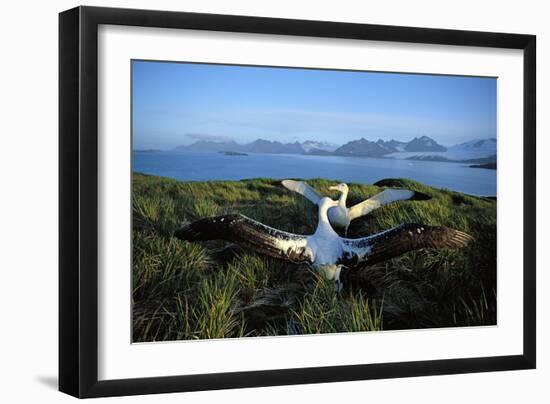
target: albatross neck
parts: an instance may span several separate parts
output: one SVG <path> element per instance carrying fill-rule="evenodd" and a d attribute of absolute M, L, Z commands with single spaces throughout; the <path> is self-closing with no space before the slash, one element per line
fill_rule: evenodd
<path fill-rule="evenodd" d="M 346 202 L 349 190 L 348 189 L 344 189 L 341 193 L 339 198 L 338 201 L 339 205 L 345 207 L 346 207 Z"/>
<path fill-rule="evenodd" d="M 319 206 L 319 208 L 318 212 L 319 218 L 316 233 L 328 231 L 330 232 L 334 232 L 331 225 L 330 224 L 328 216 L 328 209 L 333 206 L 329 205 L 331 204 L 324 203 Z"/>

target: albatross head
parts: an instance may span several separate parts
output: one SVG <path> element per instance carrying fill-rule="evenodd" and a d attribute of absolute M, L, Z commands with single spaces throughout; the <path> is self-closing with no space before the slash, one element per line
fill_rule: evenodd
<path fill-rule="evenodd" d="M 347 193 L 349 189 L 347 185 L 348 184 L 342 183 L 339 184 L 334 186 L 329 187 L 330 190 L 334 190 L 338 191 L 342 193 Z"/>

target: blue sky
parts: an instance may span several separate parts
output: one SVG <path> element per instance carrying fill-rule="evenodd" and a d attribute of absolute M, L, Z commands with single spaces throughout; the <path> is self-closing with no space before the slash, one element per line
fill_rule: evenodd
<path fill-rule="evenodd" d="M 496 137 L 496 79 L 468 77 L 337 71 L 161 62 L 132 61 L 133 139 L 135 149 L 153 148 L 166 149 L 200 140 L 231 140 L 244 143 L 260 138 L 285 142 L 315 140 L 341 144 L 360 138 L 408 141 L 416 136 L 428 135 L 446 146 L 474 139 Z"/>

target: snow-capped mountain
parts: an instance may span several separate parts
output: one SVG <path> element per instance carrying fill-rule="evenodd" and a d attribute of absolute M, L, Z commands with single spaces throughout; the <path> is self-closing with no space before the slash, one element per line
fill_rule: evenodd
<path fill-rule="evenodd" d="M 351 141 L 343 145 L 335 150 L 333 154 L 342 155 L 354 156 L 373 157 L 379 157 L 389 153 L 388 149 L 380 145 L 376 142 L 367 140 L 364 138 L 362 138 L 357 140 Z"/>
<path fill-rule="evenodd" d="M 480 158 L 489 156 L 496 155 L 496 143 L 497 143 L 495 138 L 490 138 L 488 139 L 480 139 L 474 140 L 453 146 L 448 149 L 448 153 L 449 157 L 457 160 L 472 159 Z"/>
<path fill-rule="evenodd" d="M 477 139 L 449 147 L 446 151 L 434 152 L 429 151 L 417 152 L 408 152 L 392 153 L 385 156 L 391 158 L 425 160 L 456 161 L 485 163 L 492 162 L 496 162 L 496 138 L 490 138 L 488 139 Z"/>
<path fill-rule="evenodd" d="M 400 152 L 404 151 L 408 143 L 406 142 L 402 142 L 394 140 L 386 141 L 380 139 L 375 143 L 379 146 L 385 149 L 390 153 L 396 152 Z"/>
<path fill-rule="evenodd" d="M 439 145 L 436 141 L 426 136 L 412 139 L 410 142 L 403 142 L 394 140 L 386 141 L 380 139 L 375 142 L 362 138 L 358 140 L 351 141 L 347 143 L 335 150 L 335 154 L 377 157 L 395 153 L 399 154 L 405 152 L 439 152 L 448 150 L 443 146 Z"/>
<path fill-rule="evenodd" d="M 405 145 L 404 151 L 409 152 L 425 152 L 429 151 L 440 152 L 445 152 L 447 149 L 428 136 L 423 136 L 418 138 L 416 137 Z"/>

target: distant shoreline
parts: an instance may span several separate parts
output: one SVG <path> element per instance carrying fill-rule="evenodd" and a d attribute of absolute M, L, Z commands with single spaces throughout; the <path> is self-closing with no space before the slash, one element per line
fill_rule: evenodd
<path fill-rule="evenodd" d="M 477 164 L 468 166 L 471 168 L 477 168 L 488 169 L 497 170 L 497 163 L 495 162 L 493 163 Z"/>
<path fill-rule="evenodd" d="M 170 149 L 171 150 L 143 149 L 137 149 L 132 152 L 141 153 L 168 153 L 191 154 L 222 154 L 230 156 L 247 156 L 250 154 L 263 155 L 290 155 L 301 156 L 324 157 L 346 157 L 357 158 L 380 159 L 396 161 L 427 162 L 435 162 L 461 164 L 468 164 L 477 163 L 469 166 L 473 168 L 492 168 L 487 166 L 494 165 L 496 170 L 496 163 L 492 157 L 461 160 L 454 160 L 443 158 L 436 156 L 428 156 L 421 158 L 413 158 L 415 157 L 403 158 L 387 157 L 383 155 L 378 156 L 358 155 L 329 152 L 323 153 L 278 153 L 274 152 L 256 153 L 247 153 L 228 151 L 197 151 Z"/>
<path fill-rule="evenodd" d="M 226 151 L 220 151 L 219 154 L 222 154 L 228 156 L 249 156 L 247 155 L 249 154 L 240 152 Z"/>

